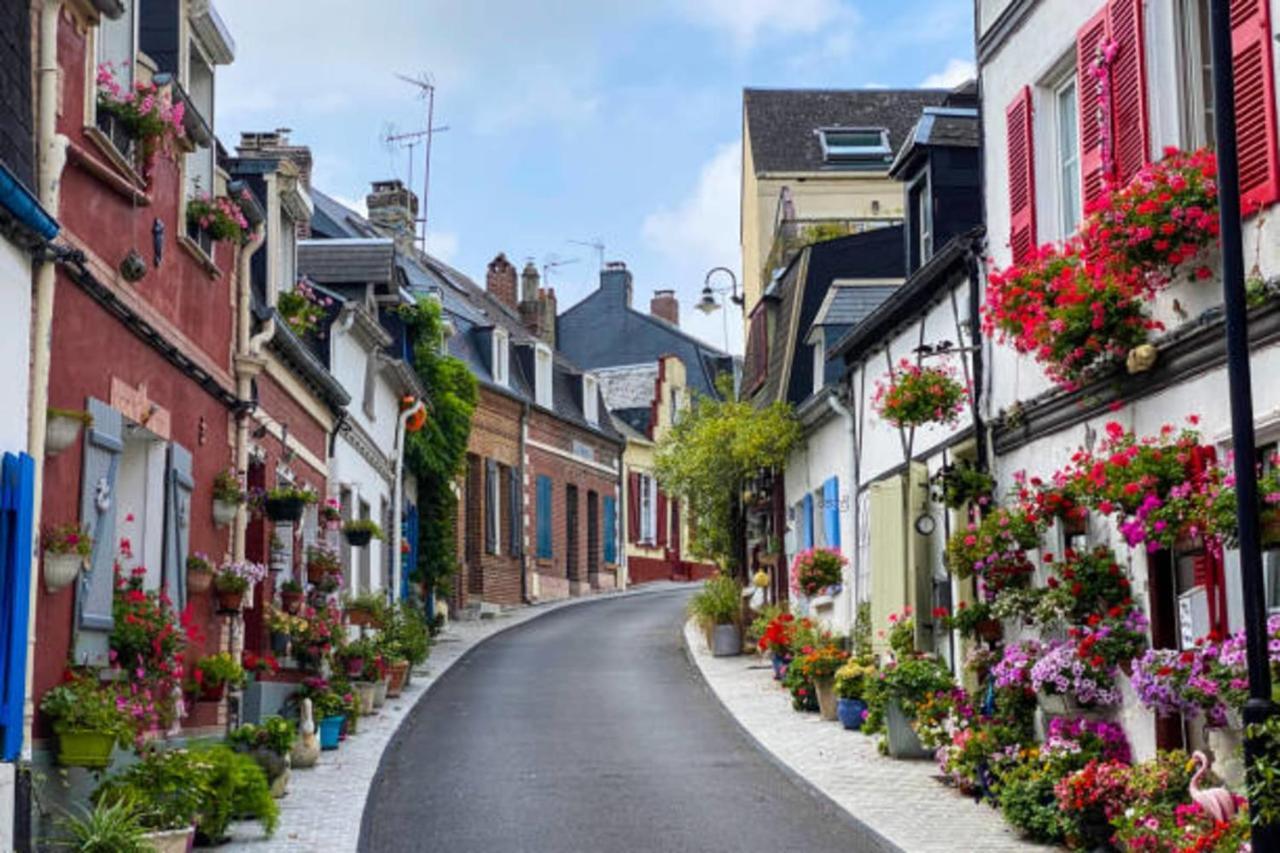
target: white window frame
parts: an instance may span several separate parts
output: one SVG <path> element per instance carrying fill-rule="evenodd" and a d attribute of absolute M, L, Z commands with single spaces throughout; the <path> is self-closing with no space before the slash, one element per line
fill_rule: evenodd
<path fill-rule="evenodd" d="M 551 349 L 543 344 L 537 344 L 535 351 L 535 401 L 538 405 L 548 409 L 553 408 L 554 397 L 553 392 L 553 359 Z"/>
<path fill-rule="evenodd" d="M 1178 74 L 1177 88 L 1178 100 L 1179 144 L 1186 150 L 1194 150 L 1213 142 L 1212 123 L 1212 110 L 1208 103 L 1212 97 L 1210 55 L 1210 49 L 1203 39 L 1208 33 L 1207 0 L 1174 0 L 1174 32 Z"/>
<path fill-rule="evenodd" d="M 486 487 L 486 511 L 489 516 L 494 534 L 492 555 L 502 555 L 502 529 L 501 525 L 502 517 L 501 511 L 502 495 L 501 487 L 503 466 L 496 463 L 493 469 L 494 475 Z"/>
<path fill-rule="evenodd" d="M 492 336 L 492 350 L 491 354 L 492 364 L 492 374 L 494 382 L 503 387 L 509 387 L 509 333 L 501 327 L 495 327 Z"/>
<path fill-rule="evenodd" d="M 815 331 L 813 349 L 813 394 L 819 394 L 825 385 L 825 330 L 819 329 Z"/>
<path fill-rule="evenodd" d="M 653 485 L 653 480 L 648 474 L 639 474 L 640 506 L 640 542 L 646 544 L 652 544 L 656 538 L 656 503 Z"/>
<path fill-rule="evenodd" d="M 594 426 L 599 424 L 599 410 L 598 401 L 599 397 L 598 384 L 596 377 L 590 374 L 584 374 L 582 378 L 583 384 L 583 405 L 584 415 L 588 423 Z"/>
<path fill-rule="evenodd" d="M 93 56 L 95 60 L 87 70 L 90 84 L 88 88 L 89 102 L 96 107 L 96 99 L 97 88 L 96 81 L 98 68 L 104 60 L 103 51 L 106 41 L 102 32 L 104 28 L 119 28 L 130 27 L 132 31 L 131 48 L 126 59 L 109 58 L 116 66 L 117 81 L 125 92 L 132 89 L 137 61 L 139 36 L 138 27 L 138 0 L 121 0 L 124 10 L 123 14 L 117 19 L 113 20 L 105 17 L 101 20 L 94 34 Z M 91 117 L 97 115 L 95 110 L 88 113 Z"/>
<path fill-rule="evenodd" d="M 1073 65 L 1069 73 L 1062 75 L 1051 89 L 1052 105 L 1052 161 L 1055 215 L 1054 219 L 1060 239 L 1075 233 L 1083 219 L 1083 195 L 1079 130 L 1079 95 L 1076 71 Z M 1066 151 L 1064 136 L 1068 128 L 1074 151 Z M 1064 108 L 1064 102 L 1070 104 L 1069 114 Z M 1074 169 L 1074 178 L 1069 178 L 1070 169 Z"/>
<path fill-rule="evenodd" d="M 216 89 L 216 66 L 195 38 L 189 38 L 187 46 L 186 69 L 184 86 L 192 104 L 197 106 L 197 111 L 212 133 L 215 127 Z M 215 193 L 217 180 L 216 143 L 211 143 L 205 147 L 196 146 L 194 150 L 186 155 L 184 181 L 188 200 L 195 197 L 198 191 L 212 197 Z M 196 95 L 193 90 L 193 79 L 192 68 L 197 62 L 208 69 L 210 87 L 207 111 L 203 105 L 196 105 Z M 197 182 L 207 168 L 208 186 Z M 198 164 L 202 170 L 202 174 L 196 175 L 192 164 Z"/>
<path fill-rule="evenodd" d="M 894 155 L 889 143 L 887 129 L 875 127 L 827 127 L 818 129 L 817 133 L 822 148 L 824 161 L 830 163 L 877 163 L 886 162 Z M 876 134 L 879 139 L 879 145 L 855 145 L 841 144 L 832 138 L 843 134 Z"/>

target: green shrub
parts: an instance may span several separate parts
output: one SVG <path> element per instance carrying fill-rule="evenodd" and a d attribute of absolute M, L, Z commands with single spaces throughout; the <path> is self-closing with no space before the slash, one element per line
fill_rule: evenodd
<path fill-rule="evenodd" d="M 50 847 L 71 849 L 85 853 L 150 853 L 154 849 L 143 840 L 144 828 L 141 822 L 139 808 L 133 801 L 100 802 L 92 810 L 80 805 L 76 812 L 68 813 L 56 822 L 63 837 L 50 843 Z"/>
<path fill-rule="evenodd" d="M 729 575 L 722 573 L 716 573 L 705 581 L 703 587 L 694 595 L 689 604 L 689 612 L 703 627 L 736 623 L 741 614 L 742 602 L 741 590 L 737 582 Z"/>

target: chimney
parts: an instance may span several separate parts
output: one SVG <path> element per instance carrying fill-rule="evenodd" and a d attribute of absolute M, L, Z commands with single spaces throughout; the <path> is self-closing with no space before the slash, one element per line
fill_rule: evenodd
<path fill-rule="evenodd" d="M 540 286 L 540 276 L 535 263 L 531 260 L 526 263 L 521 273 L 521 293 L 520 300 L 521 304 L 536 302 L 538 298 Z"/>
<path fill-rule="evenodd" d="M 535 264 L 529 260 L 521 272 L 519 312 L 522 324 L 533 336 L 541 338 L 543 329 L 543 312 L 540 297 L 540 277 Z"/>
<path fill-rule="evenodd" d="M 538 337 L 554 350 L 557 342 L 557 298 L 553 288 L 548 288 L 540 291 L 539 302 L 542 313 L 541 333 Z"/>
<path fill-rule="evenodd" d="M 385 235 L 393 238 L 401 251 L 411 253 L 415 239 L 418 210 L 418 197 L 398 179 L 371 182 L 371 191 L 366 198 L 369 222 Z"/>
<path fill-rule="evenodd" d="M 621 300 L 625 306 L 630 307 L 632 292 L 632 277 L 623 261 L 611 261 L 606 264 L 600 275 L 601 290 L 613 294 L 616 298 Z"/>
<path fill-rule="evenodd" d="M 655 290 L 650 307 L 650 313 L 654 316 L 662 319 L 674 325 L 679 326 L 679 311 L 678 302 L 673 289 Z"/>
<path fill-rule="evenodd" d="M 311 178 L 313 166 L 313 158 L 309 146 L 290 144 L 288 136 L 290 128 L 278 128 L 274 131 L 252 132 L 242 132 L 240 143 L 237 147 L 237 155 L 243 160 L 280 160 L 288 162 L 296 169 L 297 175 L 296 180 L 308 195 L 311 190 Z M 311 234 L 311 226 L 309 221 L 295 222 L 296 235 L 300 239 L 308 239 Z"/>
<path fill-rule="evenodd" d="M 503 253 L 499 253 L 488 265 L 486 277 L 486 288 L 489 293 L 505 305 L 514 310 L 517 308 L 516 290 L 517 286 L 517 275 L 515 267 L 509 262 Z"/>

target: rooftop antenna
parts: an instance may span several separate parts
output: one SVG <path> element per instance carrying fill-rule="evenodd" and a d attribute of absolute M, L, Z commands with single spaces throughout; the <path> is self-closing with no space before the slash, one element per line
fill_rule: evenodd
<path fill-rule="evenodd" d="M 569 239 L 569 243 L 591 248 L 597 252 L 599 269 L 604 269 L 604 255 L 606 247 L 601 237 L 596 237 L 591 241 Z"/>
<path fill-rule="evenodd" d="M 409 153 L 408 160 L 408 175 L 406 184 L 412 188 L 414 173 L 414 149 L 423 143 L 423 139 L 427 135 L 426 131 L 416 131 L 400 133 L 394 123 L 387 123 L 381 140 L 389 153 L 393 153 L 396 148 L 407 148 Z M 396 171 L 393 158 L 391 167 L 392 173 Z"/>
<path fill-rule="evenodd" d="M 421 227 L 419 241 L 424 251 L 428 226 L 428 209 L 432 139 L 435 133 L 448 130 L 448 126 L 435 126 L 433 122 L 435 86 L 433 76 L 427 72 L 421 72 L 416 78 L 396 73 L 397 78 L 419 89 L 419 98 L 426 101 L 426 122 L 424 130 L 408 134 L 401 134 L 394 140 L 389 138 L 387 142 L 400 141 L 411 138 L 424 140 L 424 163 L 423 190 L 421 198 L 421 217 L 417 220 Z"/>
<path fill-rule="evenodd" d="M 578 262 L 579 258 L 562 259 L 552 253 L 545 258 L 542 267 L 542 281 L 549 286 L 549 272 L 564 266 L 567 266 Z"/>

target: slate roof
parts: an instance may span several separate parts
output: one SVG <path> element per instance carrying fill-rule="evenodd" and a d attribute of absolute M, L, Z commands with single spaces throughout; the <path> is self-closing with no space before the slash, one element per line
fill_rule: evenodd
<path fill-rule="evenodd" d="M 395 278 L 396 254 L 394 242 L 388 238 L 344 238 L 340 239 L 300 240 L 297 245 L 297 264 L 299 272 L 319 284 L 369 284 L 390 285 Z"/>
<path fill-rule="evenodd" d="M 830 288 L 811 326 L 846 326 L 858 324 L 896 290 L 898 285 L 868 284 L 864 285 L 848 284 L 839 284 Z"/>
<path fill-rule="evenodd" d="M 531 352 L 537 341 L 522 324 L 516 312 L 499 301 L 463 273 L 431 255 L 415 250 L 411 254 L 395 253 L 395 261 L 398 273 L 412 296 L 434 295 L 439 298 L 445 315 L 455 330 L 446 343 L 449 353 L 464 362 L 482 385 L 498 393 L 511 396 L 536 407 Z M 607 415 L 603 398 L 598 402 L 599 424 L 593 426 L 587 422 L 581 398 L 581 369 L 557 351 L 553 360 L 553 414 L 565 421 L 615 442 L 623 440 Z M 312 221 L 312 236 L 338 235 L 337 239 L 367 236 L 378 232 L 362 217 L 321 192 L 312 190 L 318 218 Z M 508 332 L 510 351 L 509 385 L 504 386 L 494 382 L 488 336 L 497 325 Z"/>
<path fill-rule="evenodd" d="M 925 109 L 919 120 L 898 152 L 890 171 L 890 176 L 897 176 L 916 153 L 930 147 L 945 147 L 978 148 L 981 144 L 979 114 L 977 108 L 959 107 L 930 107 Z"/>
<path fill-rule="evenodd" d="M 945 89 L 897 89 L 832 90 L 814 89 L 748 89 L 743 92 L 743 107 L 753 163 L 757 174 L 769 172 L 808 172 L 847 169 L 849 165 L 829 164 L 824 161 L 820 139 L 815 132 L 819 128 L 842 127 L 884 128 L 888 130 L 890 147 L 894 152 L 903 143 L 925 107 L 941 105 L 949 94 Z"/>

